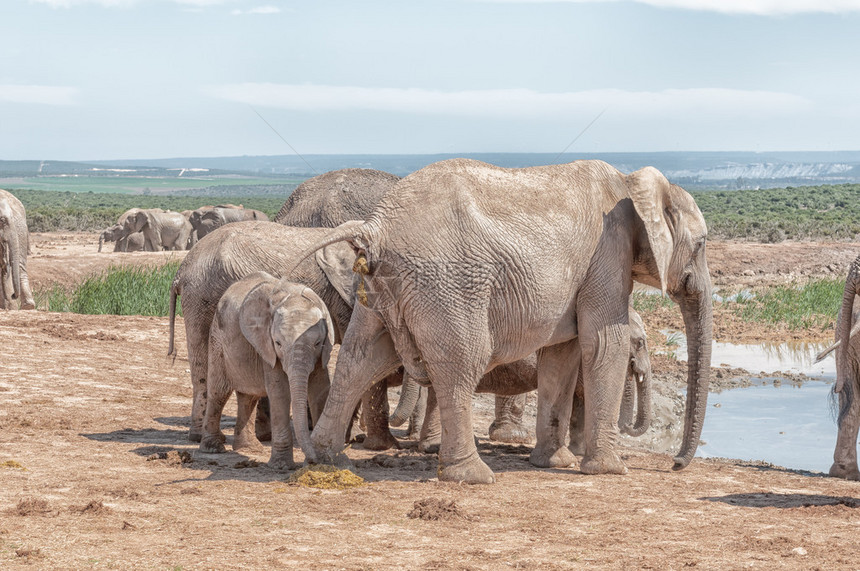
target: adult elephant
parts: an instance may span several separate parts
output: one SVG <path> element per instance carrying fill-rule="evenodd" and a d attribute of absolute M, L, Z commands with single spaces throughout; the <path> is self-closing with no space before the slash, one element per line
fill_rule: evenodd
<path fill-rule="evenodd" d="M 344 447 L 342 437 L 354 406 L 369 386 L 402 364 L 409 375 L 430 380 L 438 400 L 443 431 L 439 457 L 439 479 L 472 483 L 493 483 L 495 475 L 476 453 L 471 418 L 471 396 L 485 372 L 538 352 L 537 444 L 529 459 L 537 466 L 568 466 L 576 459 L 565 444 L 580 360 L 585 403 L 586 451 L 579 468 L 586 474 L 627 472 L 615 448 L 629 341 L 627 300 L 634 280 L 659 288 L 680 305 L 688 338 L 688 386 L 683 443 L 674 468 L 685 468 L 695 454 L 706 410 L 712 331 L 711 287 L 705 255 L 706 223 L 692 197 L 651 166 L 626 176 L 600 160 L 522 169 L 506 169 L 471 160 L 455 159 L 430 165 L 408 176 L 387 193 L 364 225 L 344 225 L 308 250 L 347 240 L 357 253 L 355 268 L 363 276 L 356 293 L 359 300 L 339 353 L 336 373 L 324 412 L 311 437 L 319 459 L 332 461 Z"/>
<path fill-rule="evenodd" d="M 35 309 L 35 304 L 29 281 L 26 267 L 29 250 L 29 234 L 24 206 L 15 196 L 4 190 L 0 189 L 0 291 L 0 309 L 12 309 L 14 300 L 19 300 L 20 309 Z"/>
<path fill-rule="evenodd" d="M 851 265 L 844 287 L 842 303 L 837 320 L 834 344 L 818 355 L 816 362 L 835 350 L 837 378 L 833 391 L 838 396 L 839 410 L 837 419 L 838 431 L 837 440 L 834 452 L 834 461 L 829 471 L 831 476 L 860 481 L 860 469 L 858 469 L 857 449 L 858 433 L 860 429 L 860 334 L 860 256 Z"/>
<path fill-rule="evenodd" d="M 101 252 L 104 242 L 114 242 L 114 252 L 125 251 L 131 252 L 144 250 L 145 238 L 141 232 L 137 232 L 129 235 L 124 225 L 117 223 L 101 232 L 99 238 L 98 252 Z"/>
<path fill-rule="evenodd" d="M 200 239 L 223 225 L 234 222 L 255 220 L 262 221 L 269 221 L 268 215 L 258 210 L 248 209 L 230 204 L 211 207 L 207 206 L 192 211 L 188 217 L 192 230 L 192 246 Z"/>
<path fill-rule="evenodd" d="M 180 295 L 186 335 L 186 340 L 193 392 L 193 397 L 189 440 L 199 442 L 202 436 L 206 397 L 210 329 L 218 303 L 225 291 L 233 284 L 253 273 L 262 271 L 311 288 L 328 307 L 334 326 L 334 343 L 340 343 L 352 313 L 353 253 L 347 244 L 339 243 L 320 250 L 314 258 L 304 260 L 292 271 L 300 254 L 311 244 L 323 239 L 332 229 L 288 227 L 271 222 L 246 221 L 229 224 L 217 229 L 205 240 L 198 242 L 181 262 L 171 286 L 169 302 L 169 354 L 174 354 L 174 339 L 176 299 Z"/>
<path fill-rule="evenodd" d="M 178 250 L 185 250 L 188 246 L 192 229 L 191 224 L 180 212 L 161 212 L 150 210 L 139 210 L 128 216 L 123 227 L 128 235 L 138 232 L 143 234 L 145 241 L 145 247 L 146 251 Z"/>
<path fill-rule="evenodd" d="M 371 213 L 385 194 L 401 180 L 399 176 L 382 171 L 370 169 L 348 168 L 325 173 L 305 181 L 296 188 L 272 220 L 289 226 L 306 227 L 335 227 L 351 220 L 365 220 Z M 496 418 L 490 429 L 491 440 L 513 443 L 531 442 L 530 431 L 523 426 L 522 418 L 526 394 L 499 395 L 496 400 Z M 363 411 L 371 410 L 370 418 L 363 418 L 371 440 L 364 442 L 376 450 L 396 445 L 396 440 L 390 434 L 388 426 L 388 403 L 385 387 L 401 381 L 392 377 L 380 383 L 368 392 L 362 402 Z"/>

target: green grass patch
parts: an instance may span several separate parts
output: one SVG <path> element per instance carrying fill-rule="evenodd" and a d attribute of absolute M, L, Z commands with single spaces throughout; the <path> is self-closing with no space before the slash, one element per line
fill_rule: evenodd
<path fill-rule="evenodd" d="M 69 291 L 58 286 L 35 293 L 38 308 L 50 311 L 92 314 L 165 316 L 168 312 L 170 287 L 176 272 L 181 262 L 176 260 L 161 266 L 113 266 L 101 273 L 88 278 Z M 177 304 L 177 315 L 182 314 Z"/>
<path fill-rule="evenodd" d="M 634 292 L 631 296 L 631 304 L 636 311 L 643 314 L 654 311 L 662 307 L 672 307 L 676 305 L 668 296 L 663 296 L 657 293 Z"/>
<path fill-rule="evenodd" d="M 751 299 L 734 298 L 727 302 L 734 314 L 746 321 L 769 324 L 784 324 L 793 329 L 822 328 L 833 327 L 842 298 L 844 279 L 814 279 L 804 285 L 784 286 L 777 286 L 758 292 Z"/>

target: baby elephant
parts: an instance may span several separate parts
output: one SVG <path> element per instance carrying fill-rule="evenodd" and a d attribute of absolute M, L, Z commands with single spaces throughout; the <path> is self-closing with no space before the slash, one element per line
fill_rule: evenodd
<path fill-rule="evenodd" d="M 334 330 L 328 310 L 320 298 L 306 286 L 278 279 L 263 272 L 256 272 L 231 285 L 221 297 L 210 329 L 209 362 L 207 385 L 208 395 L 200 451 L 212 453 L 224 452 L 225 437 L 220 429 L 222 411 L 232 392 L 236 391 L 238 408 L 233 445 L 234 450 L 261 447 L 253 430 L 252 414 L 259 398 L 269 396 L 272 432 L 272 449 L 268 466 L 280 470 L 293 468 L 293 438 L 290 423 L 291 397 L 293 423 L 299 443 L 307 459 L 313 460 L 307 413 L 310 404 L 312 420 L 316 421 L 323 409 L 329 386 L 328 365 L 334 340 Z"/>

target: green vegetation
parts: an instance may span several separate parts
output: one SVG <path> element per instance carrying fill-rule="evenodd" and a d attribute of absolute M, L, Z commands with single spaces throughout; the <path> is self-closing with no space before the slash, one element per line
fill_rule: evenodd
<path fill-rule="evenodd" d="M 207 204 L 233 203 L 264 212 L 271 218 L 278 212 L 289 194 L 286 190 L 283 194 L 262 197 L 258 196 L 234 196 L 206 197 L 135 195 L 86 192 L 81 193 L 29 190 L 13 190 L 12 193 L 21 200 L 27 210 L 28 226 L 31 232 L 72 231 L 89 231 L 98 232 L 114 224 L 122 213 L 133 207 L 148 208 L 161 208 L 167 210 L 180 211 L 194 209 Z"/>
<path fill-rule="evenodd" d="M 655 310 L 661 307 L 671 307 L 676 304 L 667 296 L 663 296 L 658 293 L 634 292 L 631 297 L 631 304 L 636 311 L 642 313 L 647 313 Z"/>
<path fill-rule="evenodd" d="M 302 182 L 305 178 L 252 178 L 235 176 L 214 177 L 138 176 L 96 176 L 74 175 L 72 176 L 42 176 L 13 179 L 5 179 L 0 187 L 10 191 L 26 189 L 33 190 L 81 193 L 96 193 L 141 194 L 164 193 L 192 195 L 200 193 L 222 196 L 239 194 L 260 195 L 270 194 L 279 188 L 289 192 Z"/>
<path fill-rule="evenodd" d="M 692 193 L 708 224 L 710 237 L 729 239 L 742 238 L 765 242 L 777 242 L 787 239 L 853 239 L 860 231 L 860 183 L 777 189 L 724 191 L 697 191 Z"/>
<path fill-rule="evenodd" d="M 139 315 L 156 316 L 167 316 L 169 307 L 169 289 L 181 261 L 175 260 L 161 266 L 113 266 L 99 274 L 89 277 L 69 292 L 57 286 L 47 290 L 35 292 L 37 307 L 43 310 L 84 314 Z M 176 314 L 180 314 L 179 305 Z"/>
<path fill-rule="evenodd" d="M 759 292 L 754 297 L 746 298 L 739 296 L 726 303 L 733 313 L 745 321 L 769 324 L 786 324 L 790 329 L 828 328 L 835 325 L 836 312 L 841 304 L 844 283 L 843 279 L 832 278 L 811 280 L 803 286 L 776 286 Z"/>

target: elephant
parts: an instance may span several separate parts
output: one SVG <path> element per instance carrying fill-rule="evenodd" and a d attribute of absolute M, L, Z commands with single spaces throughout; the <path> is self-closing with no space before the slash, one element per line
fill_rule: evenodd
<path fill-rule="evenodd" d="M 192 246 L 199 240 L 217 228 L 226 224 L 234 222 L 251 220 L 268 221 L 268 217 L 264 212 L 230 204 L 213 206 L 205 206 L 192 211 L 188 217 L 189 222 L 192 228 L 191 241 Z"/>
<path fill-rule="evenodd" d="M 335 227 L 350 220 L 365 220 L 387 191 L 400 181 L 399 176 L 382 171 L 369 169 L 349 168 L 325 173 L 305 181 L 296 188 L 272 220 L 289 226 L 308 227 Z M 512 443 L 526 443 L 531 441 L 530 431 L 522 425 L 522 414 L 525 404 L 525 394 L 496 396 L 496 409 L 500 412 L 490 430 L 490 436 L 493 440 Z M 375 409 L 366 427 L 375 440 L 380 443 L 387 441 L 393 445 L 397 441 L 390 434 L 386 419 L 388 415 L 388 405 L 384 387 L 399 384 L 399 378 L 388 380 L 368 393 L 362 401 L 362 410 Z M 413 436 L 422 423 L 413 423 Z M 415 414 L 424 414 L 422 410 Z"/>
<path fill-rule="evenodd" d="M 712 332 L 711 286 L 705 254 L 707 225 L 692 196 L 651 166 L 627 175 L 598 160 L 511 170 L 468 159 L 453 159 L 429 165 L 404 178 L 383 198 L 364 224 L 345 223 L 306 250 L 302 256 L 344 240 L 355 250 L 354 268 L 360 277 L 352 319 L 342 342 L 328 400 L 311 438 L 320 461 L 342 461 L 343 432 L 363 391 L 401 365 L 409 376 L 430 381 L 437 397 L 442 428 L 438 473 L 440 480 L 492 484 L 495 475 L 479 456 L 473 437 L 470 399 L 483 374 L 501 364 L 516 362 L 537 351 L 538 398 L 537 441 L 529 460 L 538 467 L 569 467 L 576 459 L 565 443 L 581 361 L 585 414 L 585 453 L 578 468 L 585 474 L 626 473 L 626 467 L 615 449 L 629 342 L 628 299 L 635 281 L 658 288 L 680 305 L 688 340 L 688 381 L 682 446 L 674 461 L 674 470 L 686 468 L 696 452 L 707 406 Z"/>
<path fill-rule="evenodd" d="M 117 223 L 101 232 L 99 239 L 99 243 L 98 252 L 102 252 L 103 242 L 115 242 L 114 252 L 125 251 L 131 252 L 144 250 L 145 240 L 144 236 L 142 232 L 136 232 L 132 234 L 127 234 L 125 226 L 121 224 Z"/>
<path fill-rule="evenodd" d="M 224 452 L 224 436 L 220 429 L 222 411 L 232 392 L 236 391 L 238 406 L 233 445 L 234 450 L 245 448 L 259 449 L 260 445 L 249 422 L 259 398 L 268 396 L 270 404 L 272 442 L 269 466 L 277 470 L 294 469 L 292 430 L 290 424 L 290 404 L 298 441 L 307 458 L 312 454 L 307 414 L 309 403 L 315 419 L 321 412 L 329 387 L 328 365 L 334 343 L 334 326 L 325 303 L 307 286 L 284 281 L 264 272 L 255 272 L 231 285 L 219 300 L 209 336 L 207 395 L 203 437 L 199 446 L 202 452 L 217 453 Z"/>
<path fill-rule="evenodd" d="M 192 229 L 191 224 L 180 212 L 160 212 L 149 210 L 139 210 L 128 216 L 124 224 L 125 231 L 130 235 L 136 232 L 142 232 L 145 239 L 145 247 L 146 251 L 178 250 L 187 250 Z"/>
<path fill-rule="evenodd" d="M 621 409 L 618 421 L 620 432 L 633 436 L 640 436 L 649 428 L 651 420 L 651 395 L 652 373 L 644 324 L 638 312 L 631 306 L 628 307 L 630 323 L 630 339 L 629 358 Z M 524 394 L 537 389 L 537 354 L 511 364 L 500 365 L 485 375 L 478 384 L 475 393 L 492 392 L 508 395 L 520 393 Z M 584 455 L 584 413 L 582 385 L 577 383 L 570 423 L 570 442 L 568 447 L 575 455 Z M 399 426 L 414 414 L 414 409 L 419 406 L 420 391 L 425 389 L 415 381 L 407 377 L 404 381 L 400 402 L 391 417 L 392 426 Z M 435 422 L 437 426 L 429 425 L 422 431 L 419 446 L 419 450 L 435 452 L 438 448 L 441 429 L 438 425 L 438 413 L 431 409 L 436 400 L 434 395 L 424 399 L 431 404 L 423 418 Z M 497 400 L 494 424 L 507 421 L 514 416 L 510 422 L 522 424 L 523 408 L 515 409 L 513 400 Z M 489 433 L 492 441 L 492 424 Z"/>
<path fill-rule="evenodd" d="M 842 302 L 837 319 L 834 343 L 816 356 L 816 363 L 835 350 L 837 378 L 832 392 L 838 396 L 837 440 L 834 452 L 834 461 L 829 471 L 830 476 L 860 481 L 857 456 L 858 431 L 860 431 L 860 355 L 860 277 L 860 256 L 852 262 L 844 287 Z"/>
<path fill-rule="evenodd" d="M 14 300 L 18 300 L 20 309 L 35 309 L 35 303 L 29 282 L 27 270 L 27 257 L 29 253 L 29 233 L 27 225 L 25 208 L 18 198 L 4 190 L 0 189 L 0 309 L 12 309 Z"/>
<path fill-rule="evenodd" d="M 194 246 L 180 264 L 170 288 L 169 307 L 169 355 L 175 353 L 174 340 L 177 295 L 181 297 L 193 394 L 189 440 L 200 441 L 203 433 L 203 421 L 206 403 L 210 333 L 218 302 L 231 285 L 252 273 L 262 271 L 277 277 L 286 277 L 292 282 L 310 287 L 328 308 L 333 325 L 334 343 L 339 343 L 352 315 L 353 259 L 352 251 L 347 244 L 335 244 L 318 252 L 314 259 L 305 260 L 290 272 L 302 250 L 330 233 L 332 229 L 288 227 L 271 222 L 246 221 L 229 224 L 217 229 Z"/>

